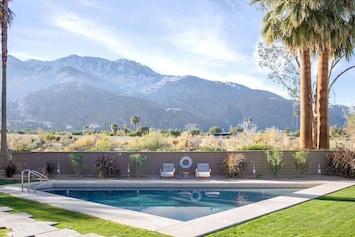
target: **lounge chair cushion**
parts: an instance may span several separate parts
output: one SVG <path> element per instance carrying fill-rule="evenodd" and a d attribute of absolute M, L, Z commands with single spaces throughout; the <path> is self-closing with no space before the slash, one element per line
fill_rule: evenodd
<path fill-rule="evenodd" d="M 163 167 L 160 173 L 160 176 L 163 177 L 173 177 L 175 175 L 175 171 L 174 164 L 172 163 L 163 163 Z"/>
<path fill-rule="evenodd" d="M 211 171 L 209 167 L 209 164 L 207 163 L 198 163 L 197 166 L 196 173 L 197 171 L 196 176 L 199 177 L 210 177 L 211 173 Z"/>

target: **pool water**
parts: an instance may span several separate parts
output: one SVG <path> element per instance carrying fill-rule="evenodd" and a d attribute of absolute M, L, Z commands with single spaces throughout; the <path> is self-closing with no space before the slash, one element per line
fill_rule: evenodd
<path fill-rule="evenodd" d="M 68 190 L 48 191 L 59 195 L 67 196 L 84 200 L 122 208 L 178 220 L 182 221 L 186 221 L 208 215 L 256 202 L 282 195 L 287 195 L 299 189 L 249 189 L 205 190 L 189 190 L 185 189 L 173 190 L 139 190 L 141 189 L 127 190 L 95 191 L 72 190 Z"/>

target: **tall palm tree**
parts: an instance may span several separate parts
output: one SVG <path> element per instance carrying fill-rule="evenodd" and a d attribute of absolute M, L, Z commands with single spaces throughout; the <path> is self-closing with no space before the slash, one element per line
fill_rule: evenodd
<path fill-rule="evenodd" d="M 252 0 L 252 3 L 259 2 L 261 6 L 269 10 L 264 19 L 264 34 L 272 41 L 279 39 L 290 49 L 294 48 L 301 49 L 300 53 L 302 62 L 309 62 L 303 57 L 308 57 L 309 53 L 319 54 L 318 69 L 316 105 L 317 111 L 316 147 L 319 149 L 329 149 L 329 117 L 328 113 L 329 55 L 333 55 L 336 52 L 344 52 L 348 56 L 352 53 L 354 40 L 353 33 L 349 33 L 354 31 L 353 14 L 355 4 L 353 0 L 341 0 L 337 1 L 331 0 L 290 0 L 286 1 L 278 0 Z M 303 80 L 308 73 L 305 67 L 303 73 L 301 67 L 301 117 L 300 140 L 300 148 L 311 148 L 308 142 L 312 135 L 307 132 L 313 129 L 307 129 L 311 120 L 308 114 L 308 110 L 311 116 L 312 107 L 308 103 L 311 98 L 311 91 L 308 86 L 308 82 Z M 302 63 L 300 66 L 307 66 Z"/>
<path fill-rule="evenodd" d="M 313 21 L 318 22 L 317 16 L 306 13 L 308 9 L 304 9 L 304 5 L 298 0 L 282 1 L 284 0 L 252 0 L 251 3 L 259 3 L 261 7 L 268 11 L 263 19 L 264 26 L 263 31 L 263 37 L 267 43 L 272 43 L 276 41 L 281 41 L 290 52 L 295 53 L 299 53 L 300 57 L 300 149 L 313 149 L 312 128 L 313 115 L 312 110 L 312 92 L 310 55 L 311 50 L 308 42 L 312 40 L 313 35 L 311 34 Z M 305 19 L 306 16 L 311 19 Z"/>
<path fill-rule="evenodd" d="M 111 126 L 111 128 L 112 132 L 116 135 L 117 134 L 118 126 L 117 124 L 113 123 Z"/>
<path fill-rule="evenodd" d="M 344 0 L 342 1 L 328 1 L 326 5 L 317 10 L 326 16 L 329 19 L 323 23 L 323 27 L 314 30 L 319 30 L 320 41 L 315 43 L 315 49 L 318 53 L 318 67 L 317 90 L 317 139 L 317 149 L 330 149 L 329 134 L 329 74 L 330 74 L 329 67 L 329 56 L 340 57 L 344 55 L 347 59 L 352 55 L 354 47 L 354 35 L 355 27 L 354 20 L 355 2 Z"/>
<path fill-rule="evenodd" d="M 8 155 L 7 136 L 7 131 L 6 118 L 7 120 L 6 111 L 6 106 L 7 102 L 6 98 L 7 94 L 6 90 L 7 70 L 7 35 L 8 27 L 13 20 L 14 15 L 12 11 L 8 8 L 8 4 L 9 0 L 2 0 L 0 5 L 1 9 L 1 37 L 2 43 L 1 41 L 2 47 L 2 97 L 1 108 L 2 106 L 1 114 L 2 112 L 1 119 L 1 138 L 0 161 L 0 169 L 6 164 Z"/>
<path fill-rule="evenodd" d="M 134 127 L 135 131 L 137 130 L 137 125 L 140 121 L 140 117 L 136 115 L 133 115 L 132 117 L 131 115 L 130 122 Z"/>

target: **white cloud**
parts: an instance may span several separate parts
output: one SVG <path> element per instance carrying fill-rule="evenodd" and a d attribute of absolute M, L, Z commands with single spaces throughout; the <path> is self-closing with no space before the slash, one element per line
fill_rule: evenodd
<path fill-rule="evenodd" d="M 53 24 L 67 31 L 86 37 L 89 39 L 97 41 L 102 43 L 106 43 L 110 45 L 120 45 L 119 41 L 112 39 L 114 38 L 111 33 L 113 31 L 106 27 L 95 22 L 87 19 L 82 18 L 72 13 L 66 12 L 61 14 L 55 15 L 52 20 L 53 20 Z"/>

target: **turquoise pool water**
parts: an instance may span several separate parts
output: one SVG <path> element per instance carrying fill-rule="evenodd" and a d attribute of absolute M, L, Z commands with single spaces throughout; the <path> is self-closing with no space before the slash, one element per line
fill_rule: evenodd
<path fill-rule="evenodd" d="M 186 221 L 208 215 L 256 202 L 282 195 L 287 195 L 300 189 L 283 189 L 227 189 L 193 190 L 185 189 L 159 190 L 155 189 L 107 190 L 94 191 L 84 190 L 53 190 L 48 192 L 56 194 L 80 199 L 126 209 L 174 219 L 182 221 Z"/>

